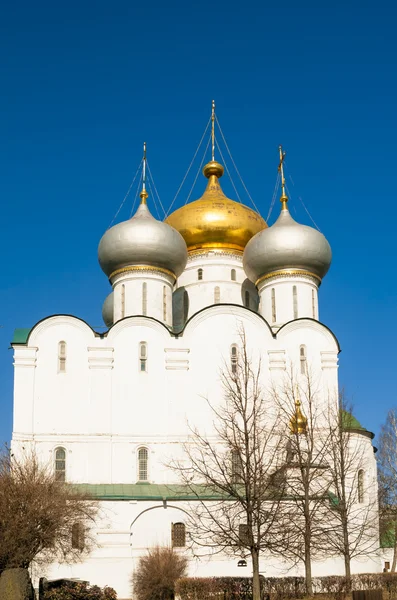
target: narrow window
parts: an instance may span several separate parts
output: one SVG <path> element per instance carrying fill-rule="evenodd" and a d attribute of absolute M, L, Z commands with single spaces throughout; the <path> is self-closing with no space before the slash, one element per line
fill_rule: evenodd
<path fill-rule="evenodd" d="M 140 448 L 138 451 L 138 481 L 148 481 L 148 452 L 147 448 Z"/>
<path fill-rule="evenodd" d="M 63 447 L 58 447 L 55 451 L 55 480 L 59 482 L 65 482 L 66 478 L 66 451 Z"/>
<path fill-rule="evenodd" d="M 245 307 L 250 308 L 250 295 L 248 291 L 246 289 L 245 294 Z"/>
<path fill-rule="evenodd" d="M 147 343 L 145 342 L 140 342 L 139 347 L 139 361 L 140 371 L 142 372 L 146 372 L 147 370 Z"/>
<path fill-rule="evenodd" d="M 301 345 L 300 348 L 300 370 L 301 374 L 306 374 L 307 370 L 307 364 L 306 347 L 305 345 Z"/>
<path fill-rule="evenodd" d="M 315 297 L 315 292 L 312 288 L 312 316 L 315 320 L 316 316 L 316 312 Z"/>
<path fill-rule="evenodd" d="M 124 318 L 125 316 L 125 286 L 126 285 L 122 284 L 121 289 L 121 318 Z"/>
<path fill-rule="evenodd" d="M 236 373 L 237 371 L 238 353 L 237 349 L 237 345 L 233 344 L 231 347 L 231 371 L 232 373 Z"/>
<path fill-rule="evenodd" d="M 275 323 L 276 321 L 276 305 L 275 288 L 272 288 L 271 291 L 271 296 L 272 314 L 272 323 Z"/>
<path fill-rule="evenodd" d="M 166 286 L 163 286 L 163 320 L 166 321 L 167 319 L 167 290 Z"/>
<path fill-rule="evenodd" d="M 219 303 L 220 301 L 220 290 L 219 286 L 216 286 L 214 289 L 214 303 Z"/>
<path fill-rule="evenodd" d="M 61 373 L 65 373 L 66 371 L 66 342 L 64 341 L 60 341 L 58 345 L 58 372 Z"/>
<path fill-rule="evenodd" d="M 172 547 L 177 548 L 186 547 L 186 529 L 184 523 L 178 522 L 180 523 L 174 523 L 171 525 L 171 529 Z"/>
<path fill-rule="evenodd" d="M 186 322 L 188 318 L 189 306 L 189 301 L 188 292 L 185 290 L 183 294 L 183 316 L 184 322 Z"/>
<path fill-rule="evenodd" d="M 142 313 L 145 317 L 147 314 L 147 284 L 145 281 L 142 285 Z"/>
<path fill-rule="evenodd" d="M 231 281 L 236 281 L 236 271 L 235 269 L 231 269 Z"/>
<path fill-rule="evenodd" d="M 295 286 L 293 286 L 293 318 L 296 319 L 298 318 L 298 304 L 297 291 L 297 287 Z"/>
<path fill-rule="evenodd" d="M 199 268 L 197 272 L 198 279 L 200 282 L 203 278 L 203 269 L 201 268 Z"/>
<path fill-rule="evenodd" d="M 84 550 L 85 543 L 84 528 L 83 523 L 74 523 L 72 527 L 71 536 L 72 549 L 77 549 L 81 551 Z"/>
<path fill-rule="evenodd" d="M 358 472 L 358 502 L 363 504 L 364 500 L 364 472 L 361 468 Z"/>
<path fill-rule="evenodd" d="M 250 538 L 248 524 L 242 523 L 244 524 L 239 524 L 239 536 L 240 544 L 245 546 L 250 544 Z"/>
<path fill-rule="evenodd" d="M 232 466 L 232 483 L 239 483 L 241 482 L 243 473 L 241 456 L 239 451 L 238 450 L 234 450 L 233 449 L 231 458 Z"/>

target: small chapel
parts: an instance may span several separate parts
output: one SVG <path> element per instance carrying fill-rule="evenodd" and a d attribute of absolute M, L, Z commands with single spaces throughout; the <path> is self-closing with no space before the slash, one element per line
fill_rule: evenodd
<path fill-rule="evenodd" d="M 309 363 L 320 383 L 323 402 L 338 395 L 338 356 L 340 349 L 337 337 L 320 318 L 319 288 L 331 265 L 331 248 L 325 236 L 314 227 L 296 222 L 290 212 L 284 176 L 284 152 L 280 150 L 281 207 L 276 221 L 269 227 L 258 211 L 226 196 L 220 186 L 225 167 L 216 160 L 213 149 L 211 159 L 202 169 L 201 197 L 180 207 L 162 221 L 154 217 L 146 183 L 146 148 L 143 159 L 140 204 L 132 217 L 109 228 L 99 241 L 98 262 L 112 289 L 102 305 L 106 330 L 98 332 L 78 316 L 58 314 L 45 317 L 28 329 L 16 329 L 13 342 L 15 374 L 12 448 L 15 454 L 31 446 L 44 463 L 50 463 L 58 480 L 74 484 L 97 499 L 102 508 L 95 526 L 96 548 L 78 564 L 53 563 L 46 572 L 47 578 L 76 578 L 114 587 L 121 599 L 130 597 L 130 579 L 139 558 L 153 545 L 172 545 L 177 551 L 189 553 L 189 576 L 250 575 L 250 560 L 243 574 L 239 557 L 218 554 L 198 559 L 187 551 L 186 515 L 194 498 L 178 484 L 177 473 L 167 467 L 170 457 L 180 457 L 191 425 L 206 432 L 212 430 L 207 398 L 214 402 L 223 395 L 218 371 L 225 362 L 236 362 L 243 326 L 248 346 L 260 353 L 262 382 L 281 379 L 291 365 L 302 378 Z M 360 476 L 363 493 L 358 502 L 373 502 L 377 495 L 376 465 L 371 433 L 355 421 L 354 430 L 365 455 L 365 468 Z M 280 560 L 266 558 L 260 570 L 270 576 L 300 573 L 297 567 L 280 566 Z M 353 572 L 381 571 L 383 566 L 380 550 L 365 560 L 353 561 Z M 343 559 L 331 558 L 316 566 L 317 575 L 343 574 Z"/>

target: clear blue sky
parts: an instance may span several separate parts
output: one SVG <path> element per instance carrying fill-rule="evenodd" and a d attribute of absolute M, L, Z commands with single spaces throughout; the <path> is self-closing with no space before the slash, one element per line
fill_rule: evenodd
<path fill-rule="evenodd" d="M 95 325 L 102 325 L 101 306 L 110 286 L 97 263 L 97 244 L 123 199 L 140 160 L 142 141 L 148 142 L 150 164 L 163 204 L 168 207 L 185 173 L 209 116 L 211 99 L 216 98 L 218 116 L 235 159 L 250 192 L 265 217 L 268 211 L 275 183 L 279 143 L 286 147 L 288 173 L 293 179 L 291 213 L 310 225 L 298 197 L 302 197 L 314 219 L 333 246 L 333 264 L 320 291 L 320 317 L 341 340 L 340 380 L 356 407 L 356 416 L 369 428 L 377 432 L 388 408 L 397 404 L 396 367 L 397 314 L 395 165 L 397 64 L 395 34 L 396 2 L 337 1 L 230 2 L 100 2 L 24 2 L 4 3 L 0 22 L 1 82 L 0 107 L 1 189 L 2 206 L 0 253 L 2 258 L 0 340 L 1 409 L 0 440 L 10 439 L 12 423 L 12 351 L 8 349 L 14 327 L 29 327 L 43 317 L 56 313 L 72 313 Z M 177 201 L 183 203 L 192 183 L 192 177 Z M 193 196 L 199 196 L 204 184 L 200 177 Z M 127 218 L 132 205 L 127 203 L 120 217 Z M 233 189 L 224 181 L 224 189 L 233 198 Z"/>

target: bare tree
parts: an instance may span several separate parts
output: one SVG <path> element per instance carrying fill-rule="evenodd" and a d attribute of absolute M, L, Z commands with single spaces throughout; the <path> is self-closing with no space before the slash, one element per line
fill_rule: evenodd
<path fill-rule="evenodd" d="M 338 405 L 333 400 L 329 402 L 328 422 L 329 438 L 329 457 L 327 474 L 330 479 L 332 492 L 334 497 L 328 506 L 330 510 L 327 520 L 328 525 L 327 540 L 332 550 L 343 556 L 348 589 L 351 589 L 351 561 L 355 557 L 368 555 L 376 549 L 378 540 L 378 506 L 376 492 L 372 497 L 368 490 L 373 490 L 373 485 L 368 485 L 366 491 L 364 478 L 366 465 L 368 458 L 368 443 L 372 454 L 371 433 L 357 429 L 358 424 L 352 414 L 352 409 L 341 394 Z"/>
<path fill-rule="evenodd" d="M 97 512 L 96 504 L 85 496 L 75 491 L 72 486 L 56 481 L 50 468 L 41 464 L 34 453 L 27 453 L 21 458 L 15 457 L 6 449 L 0 456 L 0 570 L 17 567 L 28 567 L 33 560 L 45 562 L 54 560 L 54 555 L 64 560 L 81 559 L 81 552 L 88 551 L 91 545 L 90 527 Z M 75 536 L 72 544 L 72 532 Z"/>
<path fill-rule="evenodd" d="M 394 545 L 391 572 L 396 572 L 397 556 L 397 409 L 391 409 L 387 415 L 386 422 L 382 427 L 380 437 L 380 441 L 378 455 L 378 477 L 381 527 L 381 534 L 389 539 Z"/>
<path fill-rule="evenodd" d="M 324 534 L 327 523 L 326 518 L 330 497 L 329 493 L 331 485 L 327 472 L 330 446 L 330 433 L 326 426 L 326 406 L 312 376 L 308 371 L 301 378 L 298 386 L 292 371 L 285 376 L 281 383 L 272 385 L 271 394 L 283 417 L 280 421 L 280 426 L 284 427 L 286 454 L 286 460 L 280 472 L 285 482 L 285 496 L 279 520 L 280 527 L 278 536 L 273 542 L 275 551 L 282 554 L 294 563 L 303 563 L 305 570 L 305 582 L 308 595 L 313 595 L 312 574 L 312 562 L 314 558 L 323 558 L 328 550 Z"/>
<path fill-rule="evenodd" d="M 189 507 L 190 517 L 188 523 L 192 546 L 208 552 L 223 552 L 241 556 L 250 555 L 252 560 L 253 580 L 253 600 L 260 600 L 259 560 L 261 552 L 269 548 L 277 521 L 278 511 L 283 494 L 282 483 L 275 477 L 281 465 L 282 457 L 277 420 L 274 408 L 267 401 L 260 386 L 261 368 L 260 361 L 254 362 L 248 351 L 245 332 L 241 329 L 239 347 L 233 355 L 231 365 L 225 365 L 220 375 L 224 392 L 224 401 L 218 406 L 209 403 L 213 418 L 214 435 L 209 436 L 192 427 L 189 442 L 184 445 L 185 460 L 172 465 L 197 499 Z"/>
<path fill-rule="evenodd" d="M 140 558 L 137 568 L 132 577 L 133 593 L 137 600 L 173 600 L 175 592 L 175 582 L 186 574 L 188 561 L 186 557 L 175 552 L 173 548 L 157 546 L 148 550 L 147 555 Z"/>

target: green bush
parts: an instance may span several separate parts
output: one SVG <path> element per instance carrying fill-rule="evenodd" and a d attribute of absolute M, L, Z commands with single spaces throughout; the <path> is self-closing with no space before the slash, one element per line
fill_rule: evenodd
<path fill-rule="evenodd" d="M 106 586 L 102 589 L 97 586 L 92 586 L 85 582 L 69 582 L 57 587 L 47 590 L 44 594 L 44 600 L 117 600 L 117 595 L 114 589 Z"/>

